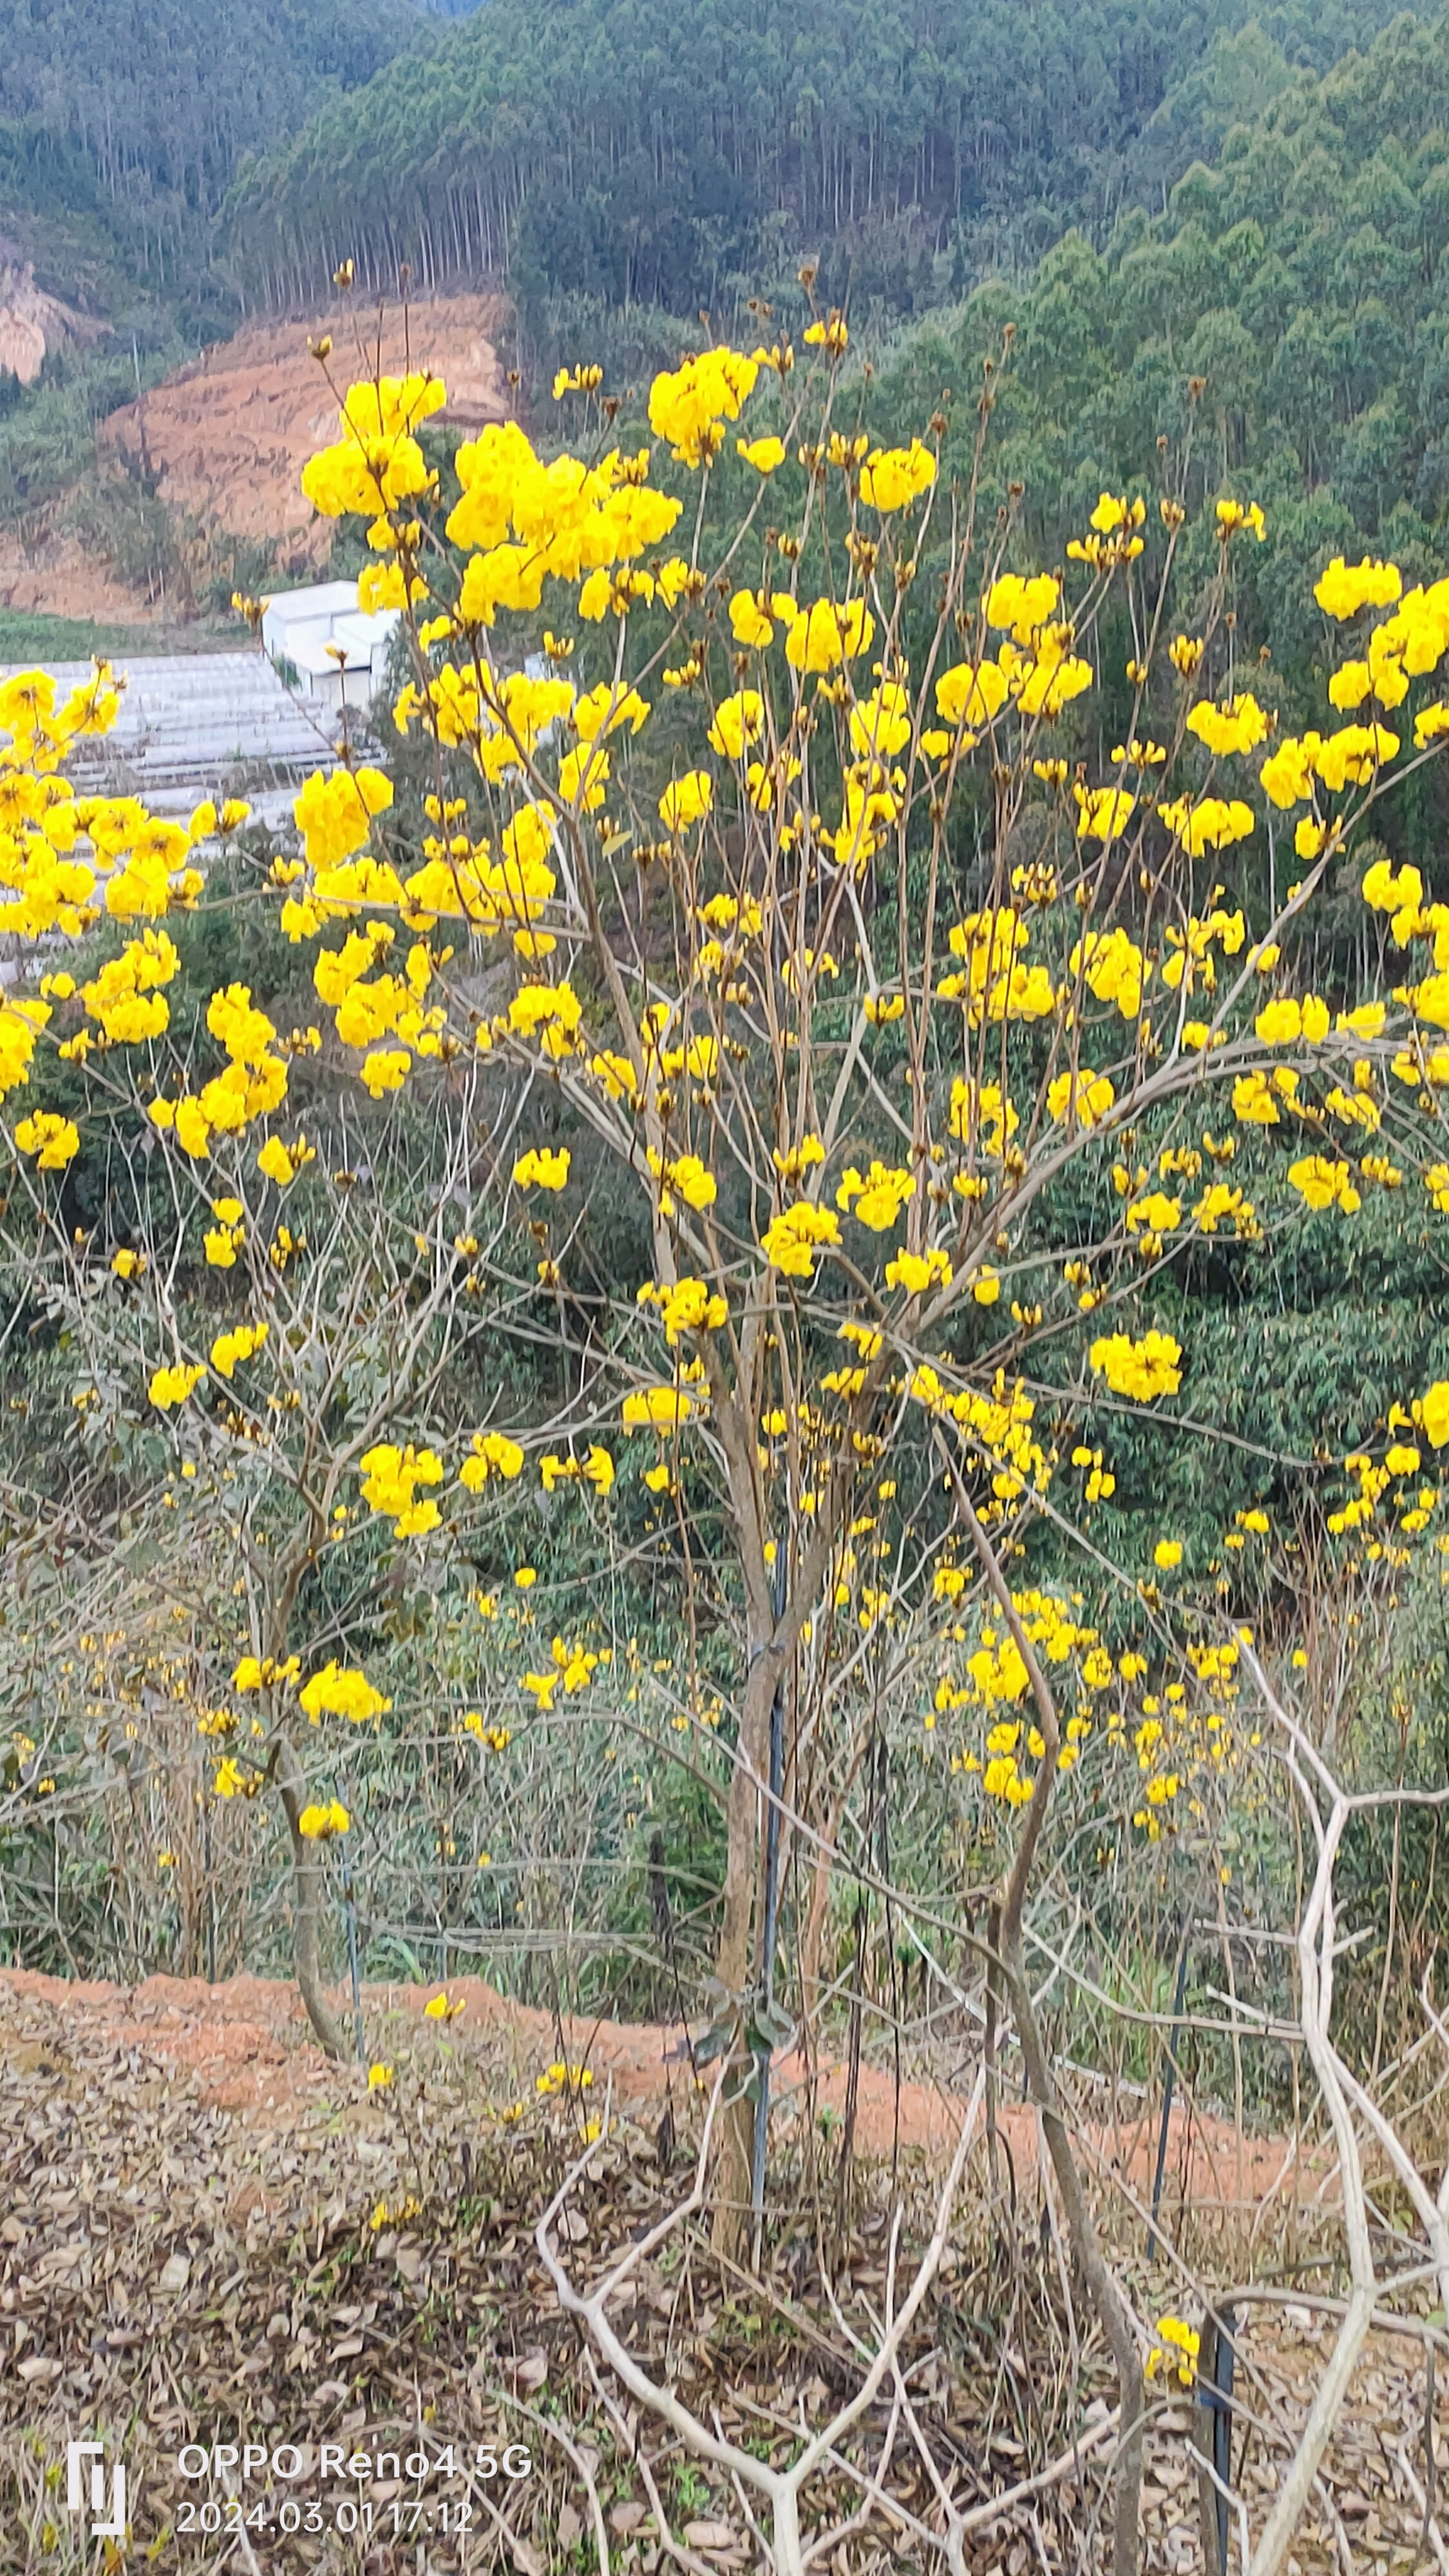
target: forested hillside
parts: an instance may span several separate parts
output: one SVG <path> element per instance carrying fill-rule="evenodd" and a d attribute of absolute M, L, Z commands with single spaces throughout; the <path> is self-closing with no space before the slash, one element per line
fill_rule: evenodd
<path fill-rule="evenodd" d="M 157 591 L 190 599 L 183 563 L 189 532 L 172 522 L 150 472 L 102 465 L 96 431 L 107 416 L 231 331 L 241 312 L 237 286 L 218 254 L 217 212 L 240 153 L 259 150 L 370 78 L 405 46 L 435 41 L 438 21 L 415 0 L 243 0 L 209 10 L 197 0 L 0 0 L 0 312 L 39 294 L 71 310 L 46 337 L 38 374 L 33 351 L 22 383 L 0 362 L 0 602 L 31 609 L 39 564 L 74 566 L 80 546 L 143 601 Z M 8 650 L 34 650 L 45 620 L 9 618 Z"/>
<path fill-rule="evenodd" d="M 505 263 L 524 302 L 567 289 L 619 304 L 655 301 L 682 313 L 756 287 L 803 246 L 827 254 L 827 277 L 907 309 L 1039 254 L 1073 220 L 1104 229 L 1137 188 L 1157 194 L 1232 115 L 1273 95 L 1302 67 L 1318 71 L 1393 16 L 1385 0 L 1270 7 L 1257 14 L 1244 56 L 1223 46 L 1253 15 L 1242 0 L 1193 9 L 1179 0 L 1102 0 L 1022 11 L 1003 0 L 867 8 L 863 0 L 693 0 L 684 9 L 596 0 L 497 0 L 344 107 L 324 107 L 295 140 L 241 174 L 228 211 L 234 258 L 250 285 L 282 303 L 321 284 L 339 256 L 355 255 L 370 281 L 389 283 L 405 258 L 427 278 Z"/>
<path fill-rule="evenodd" d="M 1022 481 L 1028 541 L 1050 558 L 1105 483 L 1139 481 L 1151 471 L 1159 437 L 1191 442 L 1193 497 L 1239 482 L 1264 504 L 1269 536 L 1246 562 L 1239 613 L 1249 639 L 1303 685 L 1322 634 L 1307 593 L 1328 554 L 1389 551 L 1424 579 L 1441 573 L 1449 470 L 1449 24 L 1419 26 L 1405 17 L 1319 82 L 1297 81 L 1253 122 L 1229 133 L 1216 166 L 1195 165 L 1172 190 L 1165 214 L 1128 209 L 1100 252 L 1078 231 L 1061 240 L 1023 286 L 992 280 L 955 314 L 924 323 L 901 339 L 874 395 L 882 416 L 906 394 L 973 385 L 1009 323 L 1017 335 L 994 415 L 993 474 Z M 958 465 L 975 437 L 975 414 L 962 405 L 952 443 Z"/>
<path fill-rule="evenodd" d="M 228 0 L 225 9 L 205 9 L 194 0 L 83 0 L 61 9 L 50 0 L 0 0 L 0 219 L 23 232 L 33 190 L 53 212 L 101 217 L 161 284 L 197 246 L 197 222 L 214 214 L 241 150 L 263 148 L 326 102 L 372 77 L 403 46 L 426 32 L 410 0 Z"/>

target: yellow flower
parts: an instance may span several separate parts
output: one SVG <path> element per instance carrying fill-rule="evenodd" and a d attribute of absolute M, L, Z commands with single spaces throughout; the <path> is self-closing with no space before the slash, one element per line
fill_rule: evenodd
<path fill-rule="evenodd" d="M 883 514 L 904 509 L 936 480 L 936 459 L 917 436 L 906 449 L 872 450 L 860 474 L 860 495 L 863 502 Z"/>
<path fill-rule="evenodd" d="M 571 1160 L 569 1149 L 530 1149 L 514 1163 L 512 1175 L 514 1184 L 521 1188 L 538 1187 L 553 1191 L 560 1191 L 568 1181 Z"/>
<path fill-rule="evenodd" d="M 36 1157 L 38 1168 L 45 1170 L 63 1170 L 79 1149 L 79 1135 L 75 1122 L 50 1112 L 35 1112 L 18 1123 L 15 1132 L 15 1144 L 21 1152 Z"/>
<path fill-rule="evenodd" d="M 717 1182 L 700 1157 L 691 1154 L 663 1162 L 654 1149 L 649 1148 L 647 1158 L 649 1167 L 656 1177 L 663 1180 L 670 1190 L 676 1190 L 691 1209 L 700 1212 L 714 1205 L 717 1195 Z M 667 1215 L 672 1213 L 666 1193 L 662 1201 L 662 1212 Z"/>
<path fill-rule="evenodd" d="M 386 2090 L 392 2087 L 394 2079 L 394 2068 L 385 2062 L 378 2061 L 370 2065 L 368 2072 L 368 2085 L 369 2093 Z"/>
<path fill-rule="evenodd" d="M 294 802 L 295 821 L 303 837 L 307 864 L 315 870 L 334 868 L 360 850 L 367 840 L 371 819 L 393 805 L 393 783 L 375 768 L 362 767 L 355 771 L 338 767 L 329 774 L 318 771 L 311 774 Z"/>
<path fill-rule="evenodd" d="M 732 596 L 729 603 L 729 612 L 734 640 L 744 647 L 767 647 L 774 639 L 774 626 L 761 601 L 752 592 L 741 590 Z"/>
<path fill-rule="evenodd" d="M 1313 756 L 1319 741 L 1315 734 L 1301 740 L 1286 736 L 1262 766 L 1259 774 L 1261 787 L 1277 807 L 1285 809 L 1311 795 L 1314 770 Z"/>
<path fill-rule="evenodd" d="M 1280 1111 L 1267 1077 L 1260 1072 L 1252 1072 L 1234 1079 L 1232 1102 L 1234 1117 L 1245 1123 L 1267 1125 L 1280 1123 Z"/>
<path fill-rule="evenodd" d="M 1047 1103 L 1049 1114 L 1055 1119 L 1073 1118 L 1083 1129 L 1089 1129 L 1107 1115 L 1115 1101 L 1114 1088 L 1108 1076 L 1083 1068 L 1077 1072 L 1066 1071 L 1055 1077 L 1048 1086 Z"/>
<path fill-rule="evenodd" d="M 363 1474 L 362 1495 L 374 1512 L 393 1518 L 397 1537 L 424 1535 L 439 1526 L 441 1517 L 437 1505 L 428 1499 L 416 1500 L 416 1486 L 435 1486 L 444 1480 L 443 1462 L 429 1449 L 417 1450 L 411 1445 L 379 1444 L 364 1454 L 360 1462 Z"/>
<path fill-rule="evenodd" d="M 1078 786 L 1074 789 L 1078 807 L 1077 838 L 1096 838 L 1105 844 L 1115 838 L 1125 827 L 1135 809 L 1136 799 L 1128 792 L 1109 786 L 1093 790 Z"/>
<path fill-rule="evenodd" d="M 532 1566 L 524 1565 L 515 1570 L 513 1580 L 516 1587 L 521 1590 L 528 1590 L 538 1581 L 536 1571 Z"/>
<path fill-rule="evenodd" d="M 1210 796 L 1192 800 L 1184 796 L 1158 807 L 1161 822 L 1180 839 L 1192 857 L 1201 857 L 1207 849 L 1221 850 L 1250 835 L 1255 827 L 1252 809 L 1243 800 L 1225 800 Z"/>
<path fill-rule="evenodd" d="M 1402 585 L 1399 570 L 1393 564 L 1364 557 L 1356 567 L 1349 567 L 1341 555 L 1334 558 L 1315 586 L 1314 597 L 1327 614 L 1340 621 L 1353 617 L 1365 606 L 1391 606 L 1400 599 Z"/>
<path fill-rule="evenodd" d="M 796 608 L 790 620 L 786 640 L 786 661 L 802 674 L 829 673 L 844 662 L 869 649 L 875 630 L 874 620 L 862 599 L 852 599 L 840 614 L 831 601 L 822 597 L 807 609 Z"/>
<path fill-rule="evenodd" d="M 622 1410 L 622 1424 L 626 1431 L 649 1427 L 665 1433 L 675 1431 L 690 1418 L 693 1409 L 690 1397 L 683 1390 L 672 1385 L 658 1385 L 626 1395 Z"/>
<path fill-rule="evenodd" d="M 360 1724 L 391 1709 L 392 1701 L 377 1691 L 358 1669 L 343 1670 L 333 1658 L 298 1693 L 300 1705 L 314 1724 L 324 1712 L 340 1715 Z"/>
<path fill-rule="evenodd" d="M 315 1159 L 315 1150 L 300 1135 L 289 1149 L 280 1138 L 270 1137 L 259 1151 L 257 1160 L 259 1172 L 283 1188 L 288 1187 L 300 1169 Z"/>
<path fill-rule="evenodd" d="M 885 1277 L 887 1286 L 900 1287 L 910 1296 L 924 1295 L 932 1285 L 950 1287 L 953 1275 L 952 1263 L 944 1249 L 933 1247 L 922 1255 L 899 1251 L 886 1266 Z"/>
<path fill-rule="evenodd" d="M 1320 1155 L 1311 1155 L 1301 1159 L 1289 1167 L 1288 1179 L 1304 1198 L 1311 1209 L 1322 1210 L 1336 1204 L 1347 1214 L 1357 1213 L 1361 1205 L 1361 1198 L 1352 1181 L 1350 1165 L 1343 1161 L 1335 1161 Z"/>
<path fill-rule="evenodd" d="M 847 1169 L 836 1193 L 836 1207 L 853 1214 L 857 1221 L 878 1232 L 891 1231 L 897 1223 L 902 1207 L 915 1195 L 915 1177 L 903 1167 L 888 1167 L 875 1160 L 864 1178 L 854 1166 Z"/>
<path fill-rule="evenodd" d="M 685 360 L 678 370 L 657 374 L 650 389 L 649 422 L 656 435 L 669 440 L 674 458 L 693 468 L 708 463 L 718 452 L 723 440 L 723 421 L 736 419 L 753 389 L 758 373 L 758 361 L 726 347 L 717 347 Z"/>
<path fill-rule="evenodd" d="M 151 1403 L 161 1410 L 185 1403 L 206 1374 L 205 1368 L 198 1364 L 178 1364 L 174 1366 L 158 1368 L 151 1376 L 148 1391 Z"/>
<path fill-rule="evenodd" d="M 839 1247 L 840 1233 L 838 1219 L 832 1211 L 820 1208 L 808 1201 L 800 1201 L 774 1217 L 761 1243 L 769 1266 L 789 1277 L 810 1281 L 814 1276 L 814 1252 L 819 1247 Z"/>
<path fill-rule="evenodd" d="M 522 1470 L 525 1454 L 521 1446 L 505 1433 L 474 1433 L 471 1453 L 460 1468 L 460 1480 L 469 1491 L 480 1492 L 492 1471 L 507 1480 L 515 1479 Z"/>
<path fill-rule="evenodd" d="M 1180 1564 L 1183 1554 L 1183 1547 L 1180 1541 L 1163 1539 L 1158 1541 L 1154 1549 L 1154 1562 L 1162 1571 L 1170 1571 Z"/>
<path fill-rule="evenodd" d="M 1170 2314 L 1157 2320 L 1156 2341 L 1147 2361 L 1147 2376 L 1154 2376 L 1160 2368 L 1176 2374 L 1183 2387 L 1191 2387 L 1195 2379 L 1200 2348 L 1200 2335 L 1179 2318 Z"/>
<path fill-rule="evenodd" d="M 238 1363 L 250 1359 L 266 1340 L 269 1327 L 263 1322 L 255 1325 L 242 1324 L 214 1339 L 209 1353 L 212 1363 L 224 1380 L 230 1380 Z"/>
<path fill-rule="evenodd" d="M 714 783 L 706 772 L 694 769 L 670 784 L 659 800 L 658 810 L 666 828 L 672 832 L 684 830 L 711 810 Z"/>
<path fill-rule="evenodd" d="M 736 441 L 737 453 L 762 476 L 773 473 L 785 459 L 786 451 L 783 441 L 778 436 L 770 435 L 748 442 L 742 439 Z"/>
<path fill-rule="evenodd" d="M 837 359 L 843 355 L 849 343 L 849 330 L 842 313 L 833 307 L 824 321 L 811 322 L 802 335 L 807 345 L 823 348 L 830 357 Z"/>
<path fill-rule="evenodd" d="M 745 750 L 759 739 L 764 724 L 764 702 L 758 690 L 745 689 L 723 700 L 718 707 L 707 737 L 711 748 L 722 757 L 737 760 L 743 757 Z"/>
<path fill-rule="evenodd" d="M 346 1833 L 350 1828 L 350 1817 L 345 1807 L 334 1799 L 324 1805 L 313 1803 L 303 1809 L 297 1820 L 297 1830 L 305 1839 L 321 1841 Z"/>
<path fill-rule="evenodd" d="M 1264 514 L 1260 505 L 1255 503 L 1245 505 L 1233 499 L 1218 500 L 1216 507 L 1216 517 L 1220 531 L 1226 536 L 1243 528 L 1252 533 L 1260 544 L 1265 541 L 1266 531 Z"/>
<path fill-rule="evenodd" d="M 404 1049 L 375 1049 L 365 1057 L 359 1077 L 374 1100 L 380 1100 L 385 1092 L 399 1090 L 405 1082 L 411 1067 L 411 1059 Z"/>
<path fill-rule="evenodd" d="M 1173 1337 L 1152 1329 L 1137 1343 L 1125 1332 L 1099 1338 L 1091 1347 L 1089 1358 L 1092 1370 L 1106 1379 L 1113 1392 L 1148 1402 L 1163 1394 L 1175 1394 L 1181 1385 L 1181 1347 Z"/>
<path fill-rule="evenodd" d="M 1432 1386 L 1414 1407 L 1414 1419 L 1436 1451 L 1449 1443 L 1449 1381 L 1439 1381 Z"/>
<path fill-rule="evenodd" d="M 1254 749 L 1268 737 L 1267 717 L 1251 693 L 1242 693 L 1221 707 L 1207 700 L 1196 703 L 1186 717 L 1186 727 L 1215 755 L 1244 754 Z"/>
<path fill-rule="evenodd" d="M 983 661 L 978 665 L 966 663 L 951 667 L 937 679 L 935 692 L 938 711 L 945 722 L 954 727 L 984 728 L 1002 708 L 1010 691 L 1006 673 L 995 661 Z"/>
<path fill-rule="evenodd" d="M 450 1998 L 445 1987 L 424 2006 L 425 2017 L 436 2021 L 445 2023 L 460 2015 L 466 2007 L 466 1997 Z"/>
<path fill-rule="evenodd" d="M 669 1344 L 676 1348 L 684 1334 L 701 1334 L 718 1330 L 727 1321 L 727 1300 L 719 1293 L 711 1293 L 705 1281 L 687 1276 L 668 1289 L 647 1286 L 639 1292 L 639 1303 L 649 1302 L 658 1306 Z"/>

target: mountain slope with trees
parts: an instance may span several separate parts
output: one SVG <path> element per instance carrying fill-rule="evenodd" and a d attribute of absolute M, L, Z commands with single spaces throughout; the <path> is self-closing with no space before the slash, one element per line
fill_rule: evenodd
<path fill-rule="evenodd" d="M 1389 552 L 1414 579 L 1441 575 L 1449 489 L 1449 28 L 1399 19 L 1361 56 L 1348 57 L 1319 81 L 1301 75 L 1253 121 L 1230 129 L 1215 168 L 1197 162 L 1171 190 L 1165 214 L 1128 209 L 1100 251 L 1079 230 L 1066 235 L 1021 286 L 994 279 L 954 312 L 929 318 L 899 339 L 869 397 L 882 418 L 912 385 L 920 398 L 975 385 L 1009 324 L 1016 336 L 995 405 L 991 466 L 999 494 L 1020 481 L 1024 541 L 1050 561 L 1102 488 L 1141 487 L 1163 438 L 1191 455 L 1186 494 L 1191 506 L 1218 490 L 1250 492 L 1267 510 L 1268 540 L 1244 559 L 1238 607 L 1243 638 L 1306 686 L 1322 644 L 1322 623 L 1309 602 L 1311 581 L 1331 553 Z M 961 401 L 948 445 L 958 467 L 975 441 L 974 408 Z"/>
<path fill-rule="evenodd" d="M 804 247 L 899 310 L 939 296 L 990 267 L 1032 259 L 1073 220 L 1106 228 L 1132 189 L 1175 178 L 1233 89 L 1233 60 L 1211 46 L 1249 23 L 1240 0 L 1192 10 L 1180 0 L 1102 0 L 1023 11 L 1000 0 L 943 8 L 922 0 L 823 7 L 818 0 L 697 0 L 667 12 L 654 0 L 497 0 L 341 107 L 325 105 L 295 140 L 241 172 L 227 211 L 235 261 L 276 302 L 315 290 L 341 256 L 354 255 L 369 280 L 390 287 L 402 260 L 429 279 L 481 266 L 506 268 L 525 308 L 547 294 L 578 290 L 614 305 L 655 302 L 682 314 L 761 287 Z M 1292 0 L 1253 19 L 1253 94 L 1270 96 L 1302 67 L 1318 72 L 1391 17 L 1384 0 L 1310 8 Z M 1178 84 L 1196 72 L 1198 85 L 1162 120 Z M 1127 155 L 1144 138 L 1139 179 Z"/>
<path fill-rule="evenodd" d="M 16 161 L 53 201 L 101 216 L 163 285 L 197 246 L 197 230 L 215 214 L 241 152 L 264 148 L 330 101 L 368 81 L 408 43 L 428 40 L 429 24 L 410 0 L 229 0 L 225 10 L 206 10 L 187 0 L 81 0 L 62 9 L 48 0 L 0 0 L 0 181 L 8 181 Z M 7 186 L 4 220 L 24 220 L 25 197 Z"/>

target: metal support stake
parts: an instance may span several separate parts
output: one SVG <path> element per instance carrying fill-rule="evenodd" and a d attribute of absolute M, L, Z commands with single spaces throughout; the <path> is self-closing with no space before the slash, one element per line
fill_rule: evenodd
<path fill-rule="evenodd" d="M 1184 2000 L 1188 1957 L 1188 1922 L 1183 1917 L 1166 2075 L 1164 2082 L 1163 2106 L 1152 2194 L 1151 2215 L 1147 2244 L 1148 2259 L 1152 2259 L 1158 2251 L 1158 2221 L 1163 2184 Z"/>
<path fill-rule="evenodd" d="M 1202 2456 L 1211 2460 L 1213 2475 L 1199 2467 L 1199 2492 L 1205 2568 L 1227 2576 L 1229 2548 L 1229 2495 L 1231 2476 L 1235 2313 L 1226 2305 L 1220 2312 L 1206 2311 L 1200 2338 L 1197 2393 L 1198 2447 Z"/>

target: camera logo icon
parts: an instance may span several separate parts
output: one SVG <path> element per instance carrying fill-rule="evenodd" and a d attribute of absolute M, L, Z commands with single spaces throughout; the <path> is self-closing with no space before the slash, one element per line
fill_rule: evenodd
<path fill-rule="evenodd" d="M 110 2472 L 110 2518 L 106 2520 L 106 2472 L 103 2444 L 96 2441 L 76 2441 L 66 2444 L 66 2500 L 68 2513 L 73 2514 L 87 2510 L 83 2489 L 83 2464 L 89 2463 L 90 2537 L 124 2539 L 126 2530 L 126 2471 L 123 2463 L 117 2463 Z"/>

